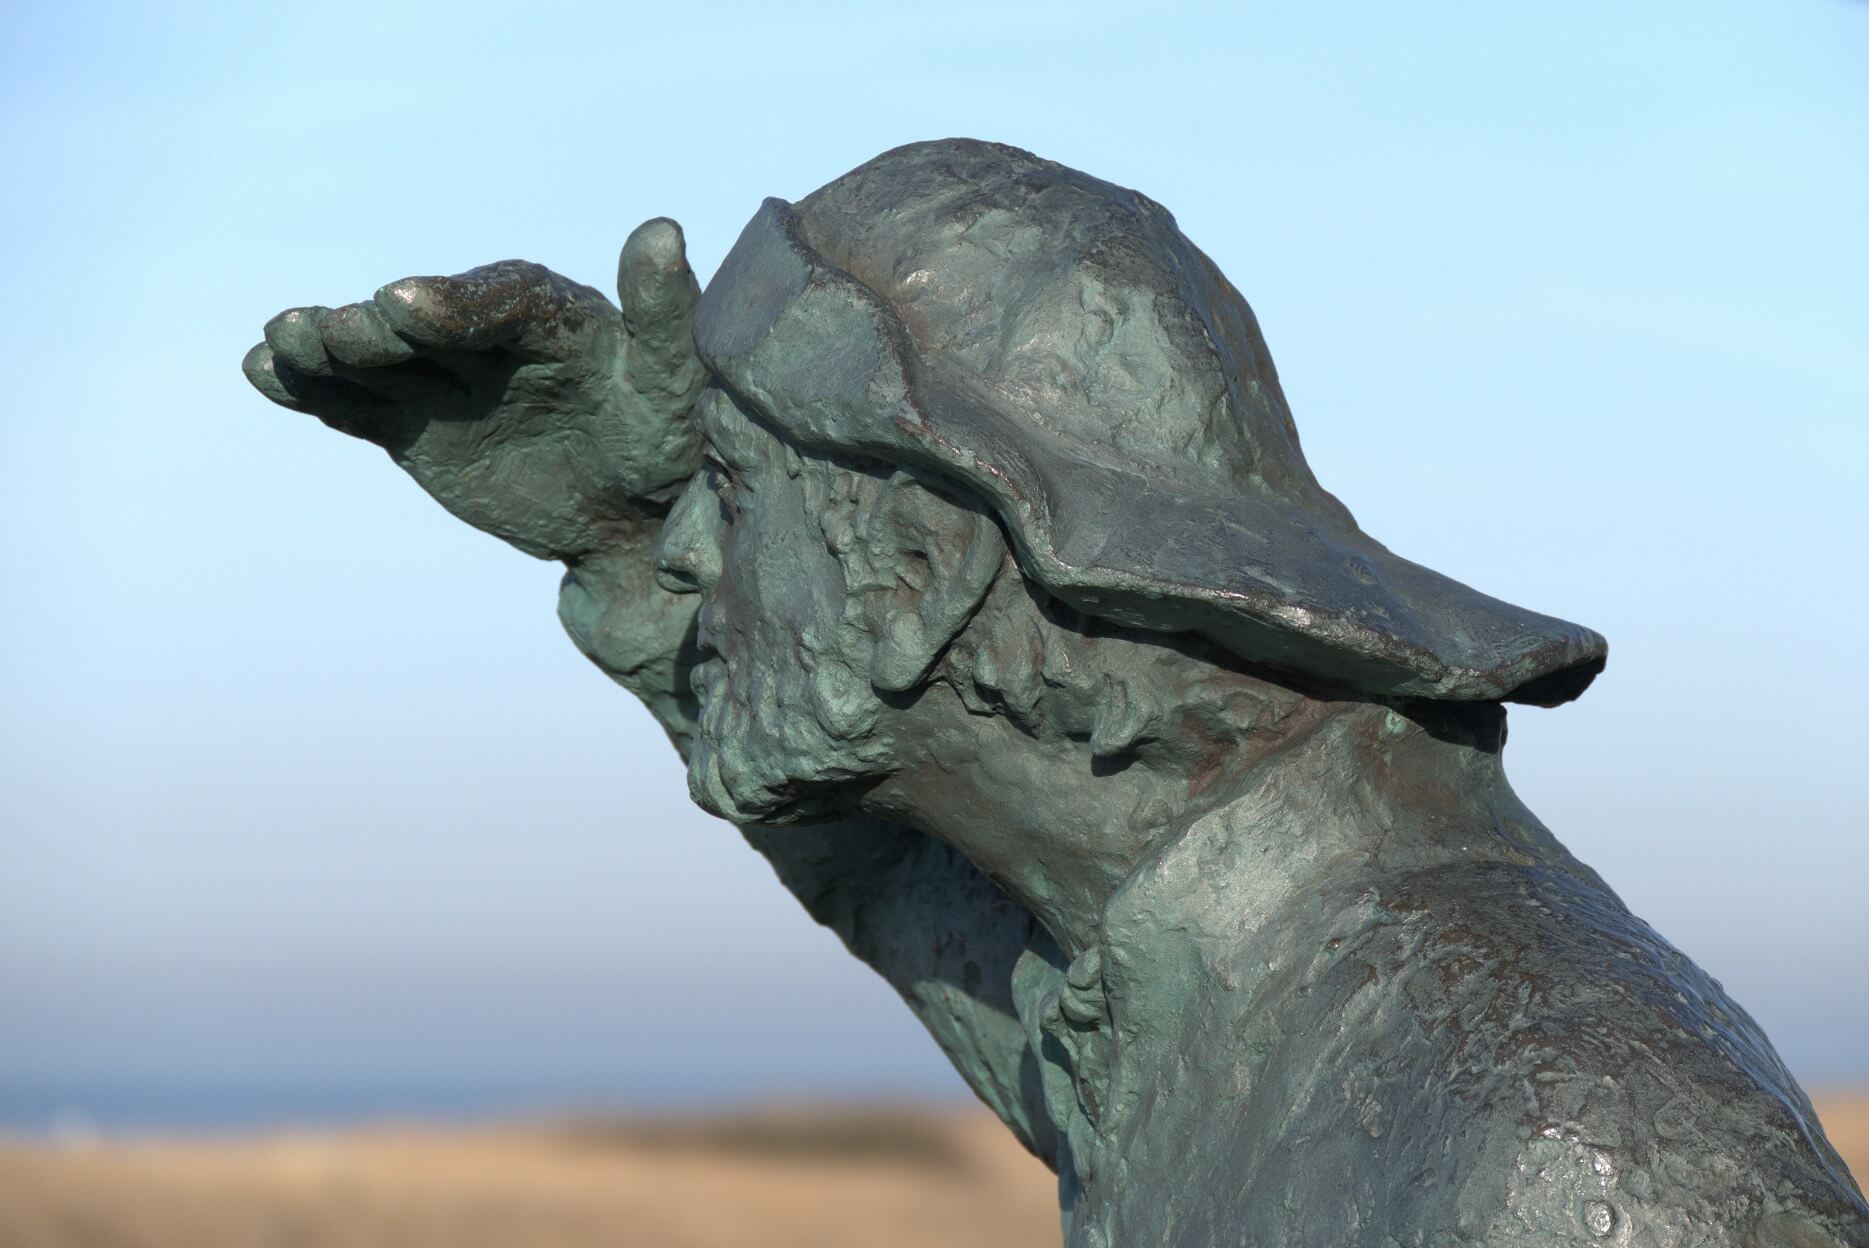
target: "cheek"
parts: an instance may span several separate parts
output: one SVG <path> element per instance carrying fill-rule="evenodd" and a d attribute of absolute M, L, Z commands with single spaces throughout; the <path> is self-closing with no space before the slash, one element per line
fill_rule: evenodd
<path fill-rule="evenodd" d="M 865 737 L 876 722 L 880 709 L 880 704 L 870 683 L 862 673 L 843 661 L 824 661 L 817 664 L 809 685 L 811 708 L 816 722 L 833 739 L 849 742 Z"/>
<path fill-rule="evenodd" d="M 843 564 L 828 545 L 821 525 L 798 481 L 785 477 L 746 500 L 724 543 L 721 579 L 703 623 L 726 661 L 728 688 L 746 720 L 739 728 L 771 744 L 788 759 L 787 766 L 816 770 L 804 762 L 808 756 L 829 765 L 831 742 L 851 743 L 866 737 L 880 708 L 870 683 L 866 636 L 846 623 L 848 592 Z"/>
<path fill-rule="evenodd" d="M 841 564 L 825 545 L 817 524 L 805 514 L 804 500 L 790 479 L 782 479 L 743 512 L 728 531 L 722 554 L 721 579 L 714 603 L 714 626 L 723 627 L 768 660 L 803 651 L 828 657 L 834 649 L 847 592 Z M 773 522 L 774 511 L 790 519 L 786 522 Z"/>

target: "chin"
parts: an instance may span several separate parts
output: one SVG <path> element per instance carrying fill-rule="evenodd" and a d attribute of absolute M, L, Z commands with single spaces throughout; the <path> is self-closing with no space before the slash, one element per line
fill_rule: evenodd
<path fill-rule="evenodd" d="M 718 746 L 703 732 L 696 736 L 688 762 L 687 776 L 690 798 L 708 813 L 737 824 L 759 822 L 758 812 L 745 808 L 720 776 Z"/>
<path fill-rule="evenodd" d="M 787 781 L 774 785 L 751 783 L 745 776 L 727 777 L 720 763 L 724 751 L 720 744 L 703 733 L 697 736 L 689 761 L 687 777 L 691 799 L 705 811 L 738 825 L 760 824 L 773 826 L 818 823 L 842 818 L 851 813 L 834 793 L 797 787 Z"/>

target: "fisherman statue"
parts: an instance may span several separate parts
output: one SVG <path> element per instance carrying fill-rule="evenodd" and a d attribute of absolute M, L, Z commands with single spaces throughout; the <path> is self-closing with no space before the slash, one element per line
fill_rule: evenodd
<path fill-rule="evenodd" d="M 1500 768 L 1508 701 L 1547 707 L 1578 697 L 1605 666 L 1605 641 L 1591 630 L 1505 604 L 1394 555 L 1366 535 L 1309 471 L 1268 351 L 1247 303 L 1153 200 L 1012 148 L 954 139 L 888 152 L 794 204 L 767 199 L 703 294 L 673 221 L 652 219 L 627 239 L 618 270 L 620 310 L 595 291 L 523 261 L 392 283 L 357 305 L 283 312 L 245 362 L 266 397 L 380 446 L 449 512 L 532 555 L 565 563 L 559 616 L 583 653 L 648 705 L 686 760 L 694 800 L 738 825 L 804 905 L 896 988 L 977 1093 L 1057 1175 L 1070 1248 L 1593 1246 L 1869 1247 L 1869 1207 L 1759 1027 L 1705 974 L 1639 920 L 1518 801 Z"/>

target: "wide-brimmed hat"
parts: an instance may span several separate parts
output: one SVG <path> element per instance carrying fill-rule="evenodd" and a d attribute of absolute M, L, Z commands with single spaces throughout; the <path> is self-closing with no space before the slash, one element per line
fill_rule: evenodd
<path fill-rule="evenodd" d="M 960 139 L 899 147 L 793 204 L 768 198 L 701 297 L 695 321 L 698 353 L 727 389 L 784 437 L 806 448 L 862 454 L 936 473 L 980 496 L 1003 520 L 1024 573 L 1084 612 L 1143 629 L 1198 632 L 1247 660 L 1384 695 L 1557 704 L 1579 695 L 1604 665 L 1606 641 L 1586 628 L 1509 605 L 1395 555 L 1368 536 L 1310 473 L 1259 327 L 1244 299 L 1153 200 L 1016 149 Z"/>

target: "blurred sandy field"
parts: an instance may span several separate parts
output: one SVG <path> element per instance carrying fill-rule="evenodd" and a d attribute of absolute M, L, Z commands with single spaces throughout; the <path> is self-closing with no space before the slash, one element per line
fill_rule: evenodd
<path fill-rule="evenodd" d="M 0 1245 L 4 1248 L 441 1248 L 723 1248 L 729 1246 L 1040 1248 L 1058 1243 L 1053 1177 L 984 1112 L 968 1110 L 803 1109 L 710 1117 L 471 1128 L 393 1128 L 241 1138 L 0 1144 Z M 1869 1172 L 1869 1094 L 1817 1098 L 1829 1135 L 1858 1174 Z"/>

